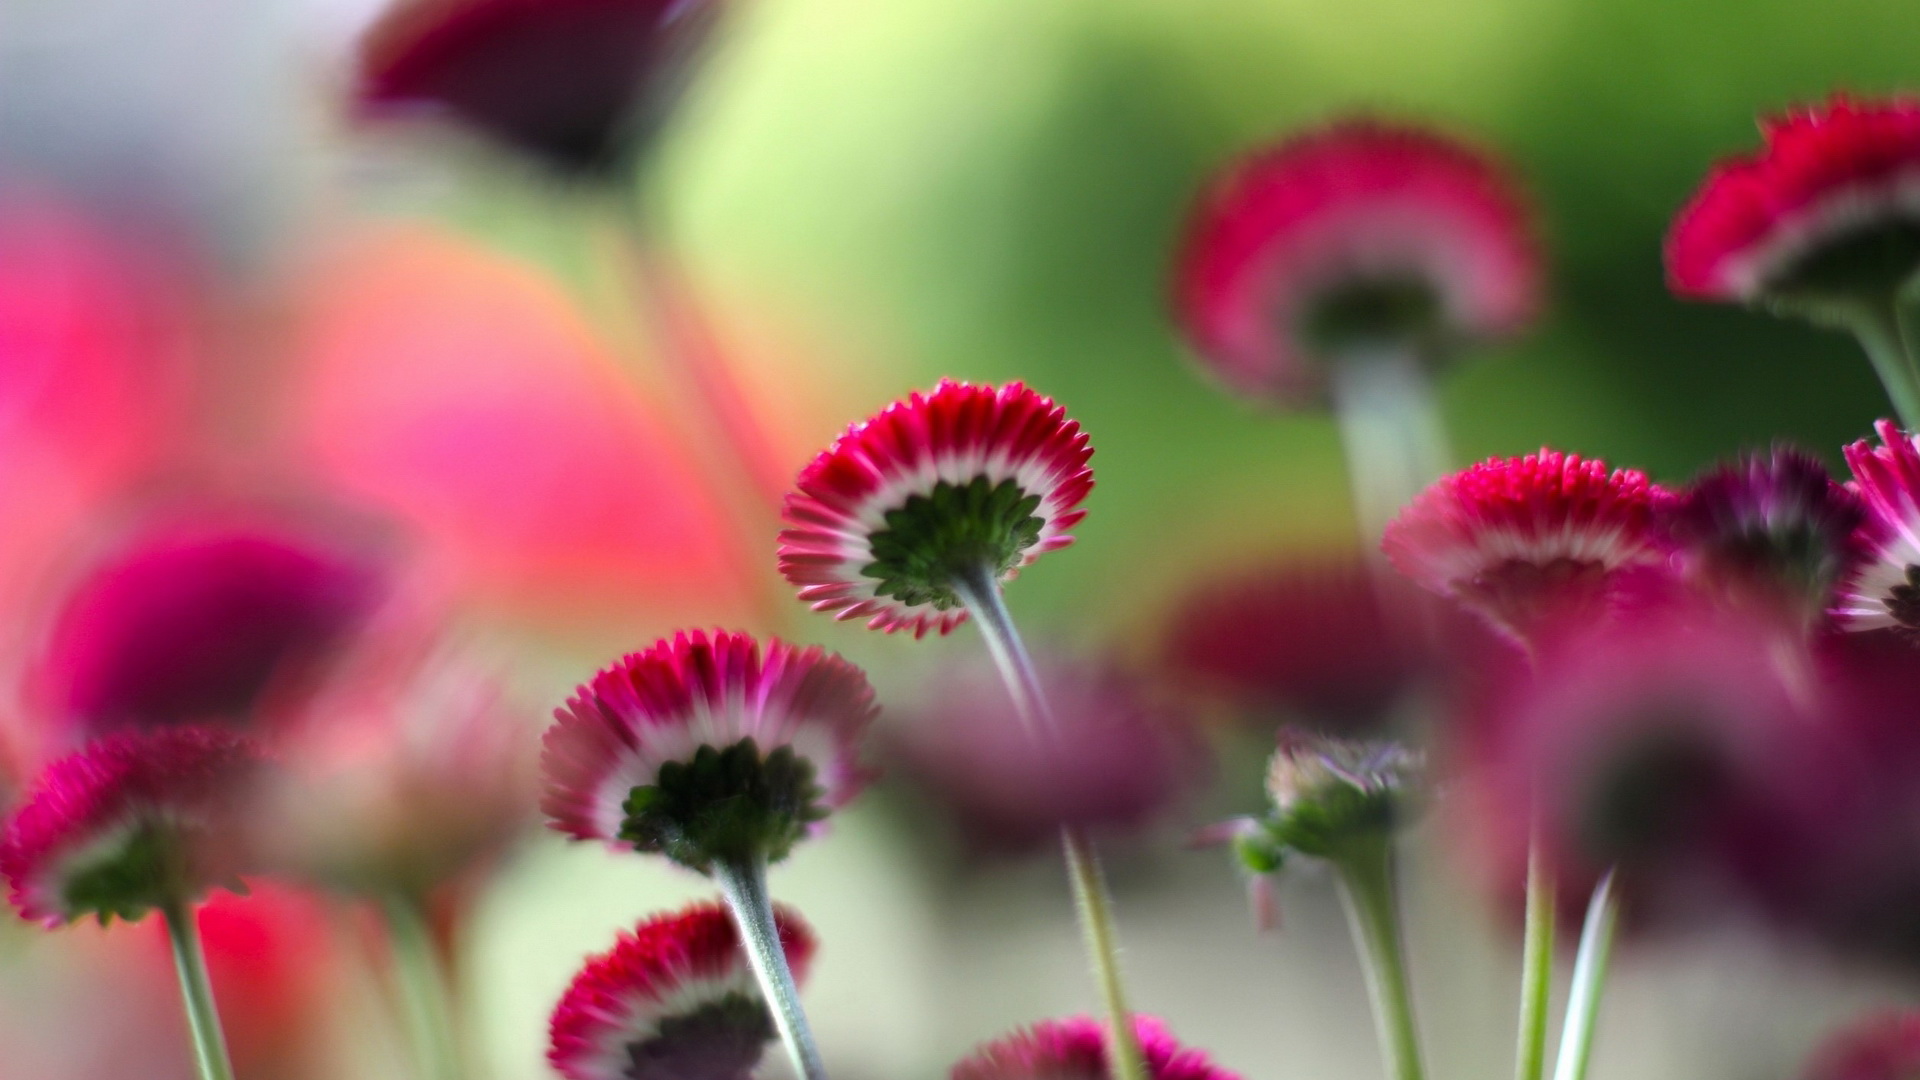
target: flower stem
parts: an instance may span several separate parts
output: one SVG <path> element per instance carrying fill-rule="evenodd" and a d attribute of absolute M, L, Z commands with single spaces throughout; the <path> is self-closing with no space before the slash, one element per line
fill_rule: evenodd
<path fill-rule="evenodd" d="M 184 901 L 174 900 L 162 906 L 192 1037 L 199 1080 L 233 1080 L 233 1071 L 207 974 L 204 955 L 194 913 Z"/>
<path fill-rule="evenodd" d="M 799 1000 L 798 989 L 781 942 L 766 879 L 766 863 L 763 855 L 735 860 L 717 860 L 710 871 L 721 890 L 739 930 L 751 966 L 762 991 L 771 1006 L 775 1023 L 798 1076 L 805 1080 L 825 1080 L 827 1074 L 813 1034 Z"/>
<path fill-rule="evenodd" d="M 1516 1080 L 1541 1080 L 1544 1074 L 1554 960 L 1556 905 L 1554 877 L 1545 857 L 1541 841 L 1536 834 L 1529 848 L 1525 909 L 1520 1016 L 1516 1073 Z"/>
<path fill-rule="evenodd" d="M 1339 429 L 1360 531 L 1371 547 L 1396 513 L 1446 470 L 1451 455 L 1426 366 L 1416 354 L 1403 348 L 1343 355 L 1331 366 L 1330 391 L 1334 418 Z"/>
<path fill-rule="evenodd" d="M 1083 832 L 1067 826 L 1062 829 L 1062 849 L 1075 900 L 1083 938 L 1108 1016 L 1112 1072 L 1116 1080 L 1149 1080 L 1125 993 L 1112 914 L 1112 901 L 1094 848 Z M 978 627 L 1029 734 L 1039 740 L 1055 738 L 1053 714 L 1033 662 L 1006 607 L 1000 585 L 991 568 L 983 565 L 956 576 L 952 586 Z"/>
<path fill-rule="evenodd" d="M 1381 1050 L 1390 1080 L 1424 1080 L 1424 1066 L 1414 1014 L 1398 909 L 1397 878 L 1392 840 L 1384 836 L 1355 843 L 1333 861 L 1351 928 L 1367 979 Z"/>
<path fill-rule="evenodd" d="M 1841 323 L 1851 330 L 1868 356 L 1903 426 L 1909 430 L 1920 430 L 1920 362 L 1914 355 L 1911 340 L 1903 331 L 1897 303 L 1890 297 L 1884 302 L 1864 302 L 1848 307 Z"/>
<path fill-rule="evenodd" d="M 424 1080 L 460 1080 L 461 1074 L 446 976 L 439 961 L 421 898 L 409 895 L 385 897 L 381 905 L 392 951 L 393 974 L 398 986 L 420 1077 Z"/>
<path fill-rule="evenodd" d="M 1560 1049 L 1553 1080 L 1584 1080 L 1590 1059 L 1601 998 L 1608 972 L 1611 947 L 1619 911 L 1619 900 L 1615 872 L 1610 870 L 1601 880 L 1590 900 L 1576 956 Z"/>

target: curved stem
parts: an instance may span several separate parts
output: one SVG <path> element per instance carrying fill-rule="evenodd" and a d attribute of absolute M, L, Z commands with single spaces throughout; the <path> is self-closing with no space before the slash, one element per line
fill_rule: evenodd
<path fill-rule="evenodd" d="M 1112 902 L 1094 847 L 1084 834 L 1070 827 L 1062 829 L 1062 850 L 1076 903 L 1076 914 L 1108 1017 L 1112 1071 L 1117 1080 L 1149 1080 L 1126 997 L 1112 913 Z M 998 580 L 991 568 L 982 564 L 956 576 L 952 585 L 981 633 L 1029 734 L 1040 741 L 1055 738 L 1053 715 L 1036 668 L 1005 605 Z"/>
<path fill-rule="evenodd" d="M 780 938 L 767 885 L 765 858 L 758 855 L 748 859 L 715 861 L 710 872 L 720 888 L 734 918 L 751 965 L 798 1076 L 805 1080 L 825 1080 L 827 1075 L 813 1034 L 799 1000 L 798 990 Z"/>
<path fill-rule="evenodd" d="M 1610 870 L 1601 880 L 1589 904 L 1576 957 L 1559 1055 L 1553 1080 L 1584 1080 L 1589 1064 L 1602 994 L 1608 971 L 1612 941 L 1619 911 L 1615 872 Z"/>
<path fill-rule="evenodd" d="M 1424 1065 L 1414 1013 L 1399 916 L 1395 859 L 1390 838 L 1384 837 L 1356 844 L 1334 860 L 1341 894 L 1367 979 L 1382 1054 L 1391 1080 L 1424 1080 Z"/>
<path fill-rule="evenodd" d="M 1529 847 L 1522 968 L 1521 1001 L 1516 1072 L 1516 1080 L 1540 1080 L 1544 1076 L 1554 960 L 1556 908 L 1555 882 L 1537 834 Z"/>
<path fill-rule="evenodd" d="M 199 1080 L 233 1080 L 233 1071 L 208 977 L 194 913 L 183 901 L 174 900 L 162 907 L 192 1037 Z"/>
<path fill-rule="evenodd" d="M 425 1080 L 458 1080 L 462 1076 L 453 1026 L 447 979 L 432 938 L 430 927 L 420 898 L 413 896 L 390 896 L 380 904 L 387 928 L 392 952 L 393 975 L 398 988 L 420 1076 Z"/>
<path fill-rule="evenodd" d="M 1903 333 L 1896 303 L 1890 298 L 1884 302 L 1865 302 L 1849 307 L 1842 322 L 1855 336 L 1868 356 L 1903 426 L 1909 430 L 1920 430 L 1920 364 L 1913 355 L 1911 343 Z"/>

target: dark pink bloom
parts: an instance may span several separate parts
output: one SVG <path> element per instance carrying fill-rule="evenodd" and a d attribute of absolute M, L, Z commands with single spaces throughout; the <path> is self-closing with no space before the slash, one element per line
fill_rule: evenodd
<path fill-rule="evenodd" d="M 91 570 L 71 591 L 55 619 L 33 682 L 46 710 L 76 729 L 94 733 L 128 726 L 251 721 L 276 693 L 296 689 L 314 679 L 382 598 L 381 575 L 363 554 L 281 524 L 225 514 L 163 522 L 133 537 Z"/>
<path fill-rule="evenodd" d="M 619 939 L 612 951 L 590 958 L 564 994 L 551 1019 L 549 1061 L 566 1080 L 747 1080 L 777 1033 L 732 920 L 724 906 L 710 902 L 650 918 Z M 778 907 L 774 913 L 783 949 L 796 980 L 803 980 L 816 945 L 813 934 L 792 910 Z"/>
<path fill-rule="evenodd" d="M 1431 659 L 1415 642 L 1412 627 L 1389 617 L 1374 576 L 1359 559 L 1335 557 L 1284 562 L 1209 581 L 1185 597 L 1170 618 L 1165 648 L 1167 666 L 1178 676 L 1221 695 L 1245 712 L 1350 733 L 1377 727 L 1431 667 Z"/>
<path fill-rule="evenodd" d="M 1852 489 L 1865 501 L 1871 519 L 1860 535 L 1872 554 L 1861 572 L 1842 591 L 1834 613 L 1847 629 L 1868 630 L 1891 627 L 1920 631 L 1920 441 L 1899 429 L 1892 421 L 1880 420 L 1875 426 L 1882 444 L 1876 448 L 1863 439 L 1845 448 L 1844 455 L 1853 475 Z"/>
<path fill-rule="evenodd" d="M 1009 1036 L 979 1047 L 952 1068 L 949 1080 L 1106 1080 L 1110 1075 L 1106 1027 L 1093 1018 L 1082 1016 L 1038 1022 Z M 1150 1080 L 1238 1080 L 1237 1075 L 1214 1064 L 1203 1051 L 1182 1047 L 1157 1019 L 1136 1015 L 1134 1025 Z"/>
<path fill-rule="evenodd" d="M 1194 792 L 1209 770 L 1206 748 L 1190 716 L 1156 688 L 1116 667 L 1043 659 L 1040 670 L 1055 717 L 1045 733 L 1028 730 L 996 672 L 986 664 L 959 665 L 942 670 L 922 686 L 914 699 L 920 703 L 894 741 L 895 762 L 907 779 L 951 817 L 963 841 L 977 850 L 1020 852 L 1056 841 L 1062 825 L 1103 833 L 1134 831 L 1150 825 Z"/>
<path fill-rule="evenodd" d="M 1696 299 L 1751 301 L 1768 294 L 1854 282 L 1892 288 L 1920 268 L 1920 102 L 1902 96 L 1868 102 L 1837 94 L 1824 105 L 1795 109 L 1760 123 L 1765 146 L 1753 156 L 1728 160 L 1716 166 L 1674 223 L 1666 241 L 1667 279 L 1675 293 Z"/>
<path fill-rule="evenodd" d="M 571 836 L 659 852 L 701 869 L 714 857 L 741 855 L 733 846 L 744 842 L 773 860 L 862 788 L 868 775 L 859 761 L 860 741 L 877 710 L 870 685 L 860 669 L 816 647 L 802 649 L 774 639 L 765 650 L 748 634 L 686 630 L 622 659 L 576 691 L 545 736 L 542 766 L 546 784 L 542 806 L 554 828 Z M 751 805 L 751 821 L 737 816 Z M 731 798 L 724 814 L 714 808 Z"/>
<path fill-rule="evenodd" d="M 850 429 L 802 471 L 786 501 L 779 553 L 780 570 L 815 610 L 835 613 L 838 619 L 867 618 L 871 629 L 948 632 L 967 617 L 952 585 L 957 576 L 983 570 L 1004 581 L 1042 554 L 1071 544 L 1070 529 L 1086 515 L 1080 505 L 1093 487 L 1088 438 L 1060 406 L 1016 381 L 998 388 L 946 380 L 928 394 L 915 393 Z"/>
<path fill-rule="evenodd" d="M 699 26 L 716 0 L 403 0 L 370 32 L 363 46 L 361 99 L 377 110 L 411 109 L 442 112 L 498 140 L 571 171 L 586 172 L 618 165 L 622 145 L 645 118 L 636 114 L 645 91 L 671 89 L 659 83 L 697 42 Z"/>
<path fill-rule="evenodd" d="M 180 727 L 109 735 L 46 767 L 0 842 L 0 870 L 11 886 L 10 898 L 23 917 L 54 927 L 90 915 L 136 920 L 164 902 L 192 900 L 232 877 L 240 806 L 265 764 L 259 749 L 246 737 L 217 728 Z"/>
<path fill-rule="evenodd" d="M 1810 627 L 1821 624 L 1843 590 L 1849 590 L 1883 537 L 1860 497 L 1834 481 L 1820 461 L 1801 451 L 1778 446 L 1768 454 L 1752 454 L 1704 473 L 1682 491 L 1672 508 L 1669 525 L 1684 576 L 1708 594 L 1782 607 Z"/>
<path fill-rule="evenodd" d="M 1423 587 L 1456 600 L 1524 640 L 1558 619 L 1579 619 L 1605 602 L 1625 570 L 1666 565 L 1668 541 L 1661 531 L 1661 512 L 1672 496 L 1638 470 L 1608 471 L 1603 462 L 1544 448 L 1534 455 L 1485 461 L 1434 483 L 1388 525 L 1381 546 L 1396 569 Z"/>
<path fill-rule="evenodd" d="M 1482 150 L 1425 129 L 1363 120 L 1336 123 L 1255 152 L 1233 163 L 1204 193 L 1190 222 L 1174 285 L 1177 315 L 1200 358 L 1231 389 L 1258 398 L 1294 404 L 1320 395 L 1327 364 L 1343 349 L 1365 344 L 1440 346 L 1510 336 L 1532 322 L 1541 304 L 1541 259 L 1524 199 L 1503 165 Z"/>
<path fill-rule="evenodd" d="M 1909 1080 L 1920 1073 L 1920 1011 L 1890 1011 L 1862 1019 L 1833 1035 L 1815 1052 L 1801 1076 L 1803 1080 Z"/>

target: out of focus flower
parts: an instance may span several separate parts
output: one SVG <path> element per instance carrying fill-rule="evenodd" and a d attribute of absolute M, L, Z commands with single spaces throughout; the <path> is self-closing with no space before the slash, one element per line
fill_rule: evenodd
<path fill-rule="evenodd" d="M 1041 1022 L 979 1047 L 953 1067 L 949 1080 L 1105 1080 L 1113 1073 L 1109 1065 L 1107 1033 L 1099 1021 L 1083 1016 Z M 1133 1022 L 1150 1080 L 1238 1080 L 1237 1075 L 1214 1064 L 1203 1051 L 1181 1046 L 1158 1020 L 1138 1015 Z"/>
<path fill-rule="evenodd" d="M 1039 667 L 1055 719 L 1048 731 L 1036 735 L 1022 719 L 995 671 L 983 663 L 946 668 L 923 684 L 915 698 L 921 703 L 893 742 L 894 759 L 905 776 L 949 814 L 966 844 L 983 852 L 1021 852 L 1056 841 L 1063 826 L 1099 833 L 1133 831 L 1149 825 L 1193 791 L 1208 771 L 1206 749 L 1189 717 L 1159 690 L 1113 666 L 1049 661 Z"/>
<path fill-rule="evenodd" d="M 1800 1076 L 1802 1080 L 1908 1080 L 1920 1074 L 1920 1011 L 1885 1012 L 1858 1021 L 1833 1035 L 1819 1047 Z"/>
<path fill-rule="evenodd" d="M 1375 578 L 1357 558 L 1291 561 L 1205 582 L 1183 599 L 1171 618 L 1165 646 L 1166 664 L 1176 675 L 1223 696 L 1246 713 L 1352 734 L 1379 728 L 1431 666 L 1407 628 L 1388 616 Z"/>
<path fill-rule="evenodd" d="M 415 112 L 443 115 L 569 173 L 590 173 L 619 167 L 649 121 L 645 98 L 673 94 L 721 0 L 402 0 L 368 34 L 363 44 L 361 102 L 376 113 Z"/>
<path fill-rule="evenodd" d="M 1904 97 L 1865 101 L 1838 94 L 1823 106 L 1798 109 L 1762 122 L 1765 147 L 1753 157 L 1732 159 L 1717 166 L 1675 221 L 1666 241 L 1667 278 L 1674 292 L 1706 300 L 1827 300 L 1869 293 L 1889 295 L 1920 268 L 1920 102 Z"/>
<path fill-rule="evenodd" d="M 678 912 L 652 917 L 620 937 L 612 951 L 591 958 L 566 991 L 552 1018 L 549 1061 L 566 1080 L 748 1080 L 778 1032 L 758 987 L 733 920 L 721 904 L 697 904 Z M 813 934 L 794 912 L 781 907 L 773 913 L 782 948 L 796 979 L 803 980 L 816 944 Z"/>
<path fill-rule="evenodd" d="M 131 921 L 160 906 L 192 900 L 232 879 L 243 790 L 257 780 L 265 763 L 260 751 L 246 737 L 216 728 L 181 727 L 106 736 L 45 768 L 24 806 L 14 815 L 0 844 L 0 869 L 10 884 L 10 898 L 23 917 L 54 927 L 92 915 L 104 922 L 116 916 Z"/>
<path fill-rule="evenodd" d="M 1669 540 L 1661 532 L 1662 511 L 1672 496 L 1638 471 L 1622 469 L 1609 472 L 1603 462 L 1544 448 L 1528 456 L 1489 460 L 1437 481 L 1387 526 L 1382 547 L 1395 569 L 1431 591 L 1455 599 L 1524 642 L 1559 621 L 1579 621 L 1604 608 L 1625 570 L 1665 565 Z"/>
<path fill-rule="evenodd" d="M 225 515 L 166 520 L 134 536 L 92 569 L 73 589 L 58 613 L 33 679 L 35 693 L 49 713 L 81 733 L 185 723 L 248 723 L 274 696 L 310 684 L 382 598 L 381 575 L 363 554 L 280 524 Z"/>
<path fill-rule="evenodd" d="M 1909 631 L 1920 630 L 1920 442 L 1885 419 L 1875 425 L 1882 444 L 1876 448 L 1863 439 L 1845 448 L 1844 455 L 1854 477 L 1852 487 L 1866 503 L 1871 523 L 1862 530 L 1862 541 L 1871 549 L 1871 557 L 1857 577 L 1843 589 L 1835 613 L 1845 627 L 1856 630 L 1896 627 Z"/>
<path fill-rule="evenodd" d="M 1669 526 L 1685 575 L 1709 595 L 1751 598 L 1789 611 L 1810 628 L 1822 622 L 1843 588 L 1850 586 L 1880 541 L 1880 529 L 1860 498 L 1832 480 L 1822 463 L 1804 452 L 1781 446 L 1764 455 L 1752 455 L 1702 474 L 1680 493 L 1673 507 Z"/>
<path fill-rule="evenodd" d="M 522 723 L 496 678 L 473 665 L 441 658 L 395 671 L 367 672 L 309 703 L 305 718 L 280 742 L 287 773 L 262 794 L 251 832 L 267 863 L 329 887 L 368 893 L 422 895 L 498 854 L 532 818 L 536 788 L 534 731 Z"/>
<path fill-rule="evenodd" d="M 1533 320 L 1541 304 L 1541 259 L 1526 205 L 1505 166 L 1484 151 L 1425 129 L 1361 120 L 1336 123 L 1245 156 L 1214 181 L 1194 212 L 1176 272 L 1176 309 L 1189 341 L 1214 375 L 1236 392 L 1285 405 L 1311 402 L 1322 394 L 1329 367 L 1352 353 L 1412 349 L 1431 362 L 1463 345 L 1513 335 Z"/>
<path fill-rule="evenodd" d="M 622 659 L 576 691 L 544 738 L 542 807 L 554 828 L 575 838 L 659 853 L 701 872 L 715 862 L 759 858 L 776 861 L 865 785 L 866 771 L 859 762 L 860 742 L 877 710 L 866 675 L 839 657 L 773 640 L 765 650 L 747 634 L 687 630 Z"/>
<path fill-rule="evenodd" d="M 1392 740 L 1355 740 L 1283 730 L 1269 766 L 1266 785 L 1270 808 L 1266 815 L 1243 824 L 1231 837 L 1245 869 L 1263 875 L 1279 869 L 1293 854 L 1337 861 L 1356 845 L 1376 843 L 1405 824 L 1419 798 L 1425 771 L 1424 756 Z"/>
<path fill-rule="evenodd" d="M 1086 515 L 1080 505 L 1093 486 L 1088 438 L 1060 406 L 1016 381 L 998 388 L 945 380 L 928 394 L 915 393 L 850 429 L 803 470 L 786 502 L 779 554 L 780 569 L 805 602 L 840 619 L 866 618 L 873 629 L 948 632 L 968 615 L 955 585 L 983 577 L 986 584 L 1007 580 L 1042 554 L 1071 544 L 1069 530 Z"/>
<path fill-rule="evenodd" d="M 327 932 L 330 914 L 322 898 L 276 882 L 256 880 L 248 882 L 248 896 L 213 893 L 196 913 L 208 968 L 237 1075 L 278 1080 L 315 1080 L 336 1075 L 340 1064 L 330 1024 L 345 968 L 335 943 Z M 165 952 L 164 930 L 156 925 L 155 952 Z"/>

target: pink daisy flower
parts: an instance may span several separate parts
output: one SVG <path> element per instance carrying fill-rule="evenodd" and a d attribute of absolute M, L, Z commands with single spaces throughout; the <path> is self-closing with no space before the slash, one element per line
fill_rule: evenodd
<path fill-rule="evenodd" d="M 949 1080 L 1106 1080 L 1110 1075 L 1107 1033 L 1100 1021 L 1083 1016 L 1040 1022 L 1001 1039 L 981 1046 L 953 1067 Z M 1149 1017 L 1134 1017 L 1134 1026 L 1150 1080 L 1238 1080 L 1237 1075 L 1215 1065 L 1202 1051 L 1181 1047 L 1159 1021 Z"/>
<path fill-rule="evenodd" d="M 1882 442 L 1878 448 L 1861 439 L 1845 448 L 1844 457 L 1854 477 L 1850 486 L 1866 504 L 1870 520 L 1859 533 L 1871 553 L 1863 569 L 1842 590 L 1834 613 L 1846 629 L 1865 630 L 1896 627 L 1911 631 L 1920 630 L 1920 439 L 1901 431 L 1893 422 L 1881 419 L 1874 427 Z"/>
<path fill-rule="evenodd" d="M 362 46 L 362 102 L 374 110 L 438 112 L 570 171 L 588 172 L 614 165 L 641 118 L 635 115 L 644 93 L 696 44 L 717 0 L 403 0 L 369 32 Z"/>
<path fill-rule="evenodd" d="M 871 687 L 861 670 L 834 655 L 773 640 L 765 650 L 746 633 L 685 631 L 622 659 L 576 691 L 545 736 L 542 766 L 546 784 L 542 805 L 554 828 L 571 836 L 665 855 L 702 872 L 716 860 L 779 859 L 833 810 L 851 800 L 868 778 L 858 759 L 859 742 L 877 711 Z"/>
<path fill-rule="evenodd" d="M 998 388 L 947 380 L 928 394 L 915 393 L 848 431 L 803 470 L 786 501 L 779 553 L 780 570 L 815 610 L 835 613 L 839 619 L 866 618 L 873 629 L 948 632 L 968 615 L 954 583 L 981 573 L 1003 582 L 1041 555 L 1072 543 L 1069 530 L 1086 515 L 1080 505 L 1093 486 L 1088 438 L 1060 406 L 1016 381 Z"/>
<path fill-rule="evenodd" d="M 749 1080 L 768 1045 L 777 1038 L 775 1023 L 759 990 L 733 920 L 719 904 L 697 904 L 680 911 L 652 917 L 620 937 L 612 951 L 590 958 L 563 996 L 551 1020 L 549 1061 L 567 1080 Z M 812 933 L 796 914 L 783 907 L 775 915 L 782 948 L 797 978 L 803 978 L 816 944 Z"/>
<path fill-rule="evenodd" d="M 1745 301 L 1796 293 L 1849 292 L 1869 286 L 1888 291 L 1920 269 L 1920 102 L 1906 96 L 1866 102 L 1838 94 L 1824 105 L 1794 110 L 1761 123 L 1764 145 L 1759 153 L 1719 164 L 1676 218 L 1665 245 L 1668 284 L 1678 294 L 1695 299 Z"/>
<path fill-rule="evenodd" d="M 104 923 L 116 916 L 131 921 L 162 905 L 193 900 L 232 876 L 239 804 L 265 764 L 259 749 L 246 737 L 220 729 L 185 727 L 109 735 L 46 767 L 0 841 L 0 871 L 10 884 L 10 899 L 23 917 L 52 927 L 92 915 Z"/>
<path fill-rule="evenodd" d="M 1328 364 L 1350 349 L 1417 346 L 1429 353 L 1461 342 L 1505 338 L 1528 326 L 1541 307 L 1542 263 L 1526 204 L 1505 166 L 1481 150 L 1422 128 L 1348 119 L 1240 158 L 1212 183 L 1191 217 L 1174 284 L 1176 314 L 1195 350 L 1212 373 L 1234 391 L 1283 404 L 1318 398 Z"/>
<path fill-rule="evenodd" d="M 1920 1074 L 1920 1011 L 1892 1011 L 1865 1018 L 1835 1034 L 1817 1050 L 1802 1075 L 1807 1080 L 1904 1080 Z"/>
<path fill-rule="evenodd" d="M 1673 497 L 1637 470 L 1607 470 L 1605 463 L 1543 448 L 1538 454 L 1486 461 L 1435 482 L 1387 526 L 1381 547 L 1397 570 L 1427 589 L 1460 602 L 1522 640 L 1555 619 L 1588 613 L 1609 595 L 1625 570 L 1666 565 L 1669 545 L 1660 527 L 1662 510 Z"/>

